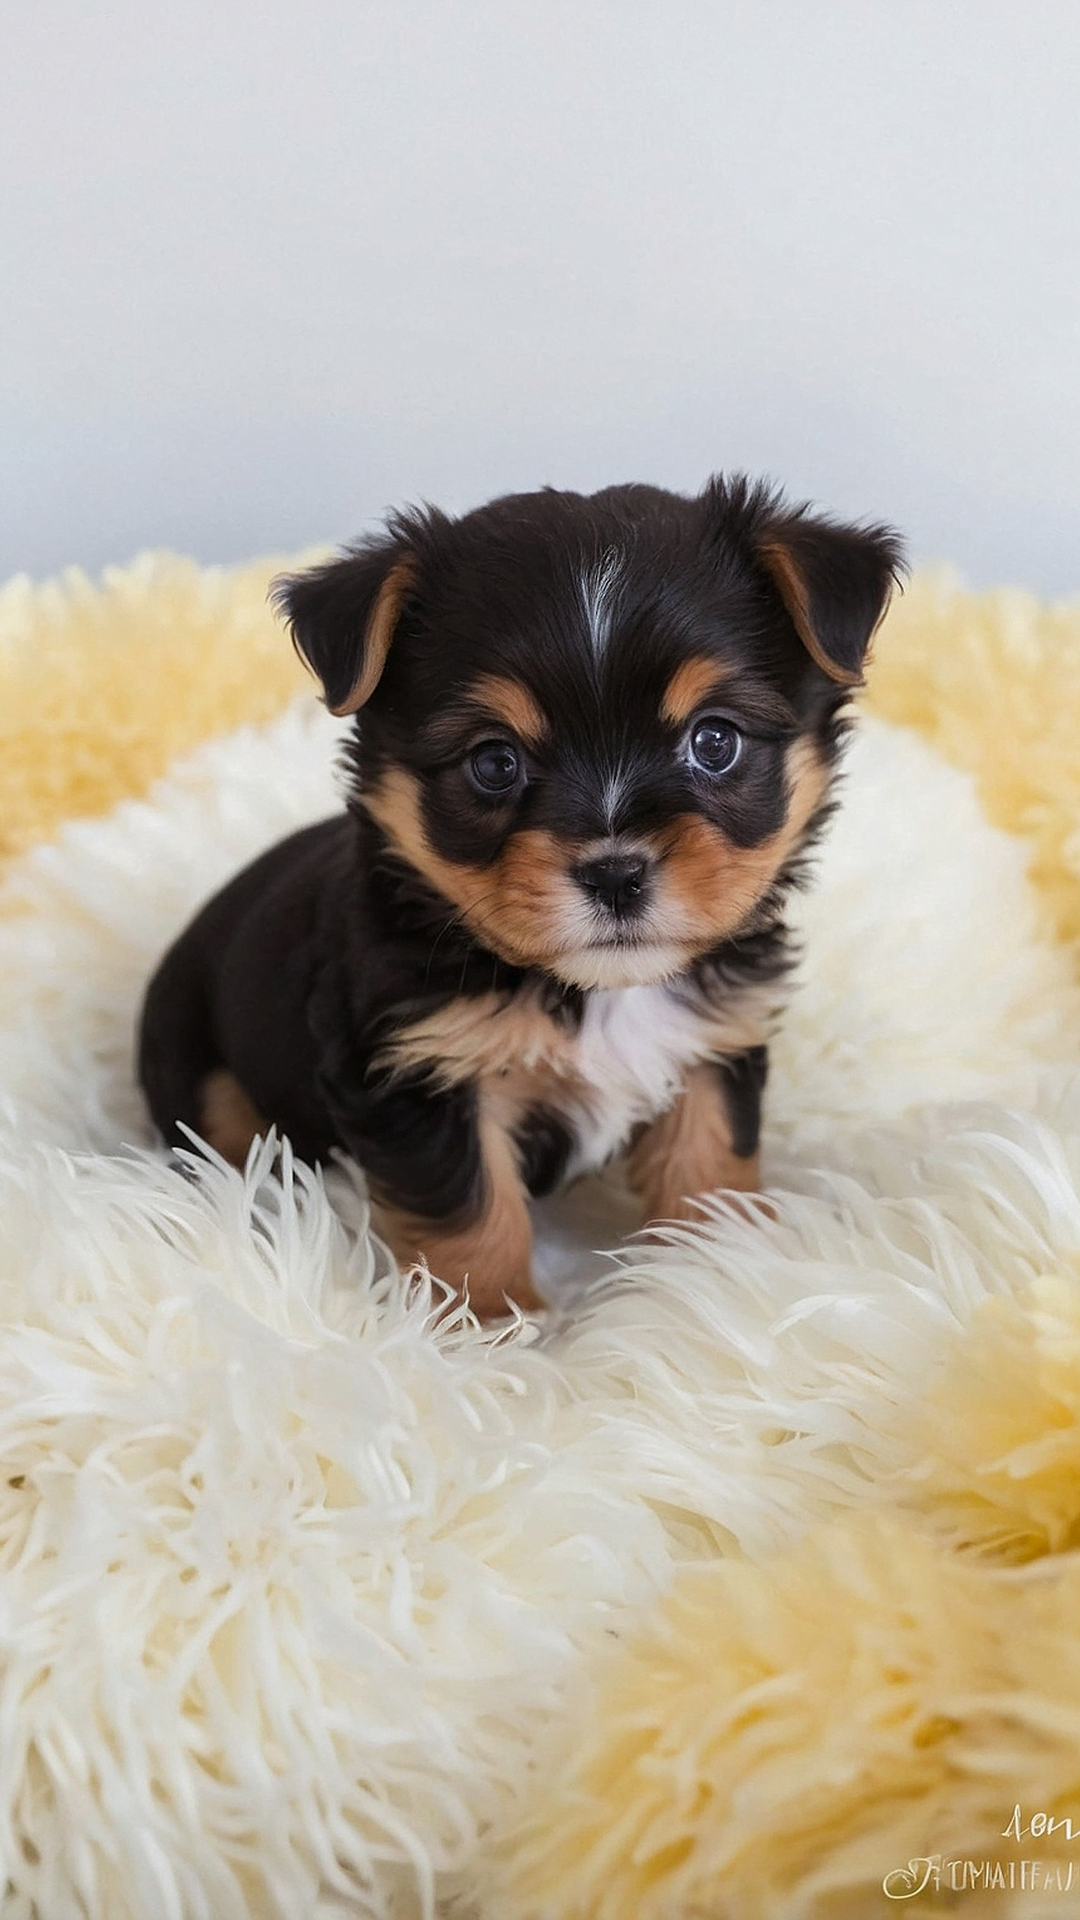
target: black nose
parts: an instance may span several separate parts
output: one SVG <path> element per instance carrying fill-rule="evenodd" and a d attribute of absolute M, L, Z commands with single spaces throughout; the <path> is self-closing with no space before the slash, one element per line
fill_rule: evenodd
<path fill-rule="evenodd" d="M 574 868 L 574 877 L 589 896 L 619 916 L 628 917 L 642 908 L 645 897 L 647 862 L 641 855 L 601 857 Z"/>

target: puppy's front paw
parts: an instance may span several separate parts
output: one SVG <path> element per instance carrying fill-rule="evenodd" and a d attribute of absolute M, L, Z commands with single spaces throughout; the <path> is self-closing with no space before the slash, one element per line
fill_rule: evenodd
<path fill-rule="evenodd" d="M 641 1131 L 630 1149 L 627 1164 L 629 1182 L 642 1201 L 650 1238 L 665 1223 L 700 1223 L 707 1217 L 706 1198 L 720 1195 L 728 1209 L 752 1218 L 770 1217 L 769 1203 L 760 1195 L 760 1169 L 757 1143 L 759 1099 L 763 1068 L 755 1053 L 747 1053 L 735 1061 L 699 1066 L 688 1077 L 680 1095 L 667 1112 Z"/>
<path fill-rule="evenodd" d="M 501 1223 L 489 1215 L 470 1229 L 454 1228 L 381 1209 L 376 1211 L 376 1226 L 404 1270 L 421 1264 L 436 1278 L 453 1287 L 459 1296 L 466 1296 L 476 1316 L 484 1322 L 506 1316 L 511 1302 L 526 1314 L 543 1310 L 546 1304 L 534 1287 L 531 1270 L 531 1241 L 528 1218 L 523 1206 L 521 1220 Z"/>
<path fill-rule="evenodd" d="M 456 1247 L 442 1246 L 429 1238 L 421 1249 L 419 1257 L 432 1275 L 454 1287 L 459 1297 L 467 1298 L 470 1306 L 479 1319 L 485 1322 L 505 1317 L 513 1304 L 526 1314 L 544 1310 L 546 1303 L 536 1290 L 529 1270 L 510 1273 L 484 1265 Z"/>
<path fill-rule="evenodd" d="M 730 1186 L 715 1186 L 696 1195 L 686 1195 L 676 1200 L 666 1209 L 657 1208 L 648 1212 L 642 1232 L 646 1242 L 655 1243 L 663 1240 L 665 1227 L 682 1224 L 702 1225 L 712 1216 L 714 1203 L 729 1215 L 755 1222 L 778 1219 L 778 1208 L 767 1195 L 756 1188 L 738 1188 Z"/>

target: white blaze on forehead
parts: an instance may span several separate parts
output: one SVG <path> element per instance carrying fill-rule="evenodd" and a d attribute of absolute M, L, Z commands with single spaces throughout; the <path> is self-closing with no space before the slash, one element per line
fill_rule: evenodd
<path fill-rule="evenodd" d="M 604 781 L 601 800 L 606 825 L 609 831 L 614 831 L 617 813 L 629 786 L 631 775 L 630 771 L 622 762 L 610 769 Z"/>
<path fill-rule="evenodd" d="M 580 583 L 591 648 L 595 659 L 601 658 L 610 636 L 612 607 L 622 558 L 616 548 L 608 548 L 599 559 L 582 572 Z"/>

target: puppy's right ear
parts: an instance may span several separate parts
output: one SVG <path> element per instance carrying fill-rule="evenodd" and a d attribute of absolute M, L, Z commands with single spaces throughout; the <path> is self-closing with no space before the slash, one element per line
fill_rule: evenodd
<path fill-rule="evenodd" d="M 273 583 L 270 594 L 277 610 L 285 616 L 298 654 L 320 681 L 328 710 L 341 717 L 355 712 L 367 702 L 379 681 L 406 599 L 415 586 L 416 564 L 412 554 L 397 541 L 384 539 L 298 575 L 282 577 Z"/>

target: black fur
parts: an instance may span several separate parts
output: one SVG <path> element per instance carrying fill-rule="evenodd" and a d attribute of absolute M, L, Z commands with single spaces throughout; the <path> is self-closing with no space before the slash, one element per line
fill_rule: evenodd
<path fill-rule="evenodd" d="M 884 528 L 842 528 L 787 507 L 773 490 L 740 479 L 715 481 L 695 500 L 643 486 L 615 487 L 589 497 L 552 491 L 503 498 L 456 521 L 430 509 L 400 515 L 345 557 L 280 585 L 277 598 L 332 707 L 344 704 L 364 665 L 365 630 L 391 567 L 408 558 L 409 582 L 382 675 L 349 740 L 349 813 L 293 835 L 247 868 L 207 905 L 164 959 L 148 990 L 141 1023 L 139 1071 L 157 1126 L 171 1143 L 200 1125 L 200 1086 L 214 1066 L 228 1066 L 261 1114 L 289 1134 L 299 1155 L 317 1161 L 339 1147 L 358 1158 L 382 1198 L 425 1219 L 467 1223 L 484 1202 L 476 1087 L 443 1085 L 422 1070 L 395 1073 L 380 1056 L 395 1032 L 463 997 L 530 990 L 567 1033 L 576 1030 L 591 990 L 545 967 L 499 957 L 366 810 L 365 800 L 395 768 L 417 780 L 424 839 L 434 858 L 484 875 L 517 834 L 535 831 L 562 844 L 662 836 L 674 818 L 702 817 L 742 851 L 766 844 L 786 820 L 785 751 L 801 735 L 831 767 L 843 742 L 846 690 L 808 654 L 769 567 L 769 547 L 786 541 L 805 587 L 823 657 L 849 675 L 858 669 L 900 560 L 897 540 Z M 674 990 L 705 1010 L 783 973 L 789 963 L 782 902 L 829 807 L 825 801 L 791 856 L 725 938 L 690 954 Z M 548 740 L 522 748 L 522 785 L 508 797 L 479 792 L 467 769 L 479 727 L 468 689 L 491 672 L 525 689 L 552 722 Z M 680 663 L 696 655 L 715 660 L 724 692 L 708 706 L 741 730 L 741 762 L 724 780 L 704 780 L 687 761 L 682 726 L 660 720 L 664 692 Z M 573 1153 L 573 1127 L 540 1100 L 514 1131 L 524 1183 L 536 1194 L 557 1185 Z M 766 1050 L 759 1046 L 719 1065 L 737 1153 L 755 1147 Z M 604 606 L 600 641 L 587 620 L 589 582 Z M 602 592 L 612 554 L 619 566 Z"/>
<path fill-rule="evenodd" d="M 766 1046 L 761 1045 L 721 1060 L 716 1067 L 730 1121 L 733 1152 L 740 1158 L 748 1158 L 757 1151 L 760 1133 L 762 1099 L 768 1071 L 768 1055 Z"/>

